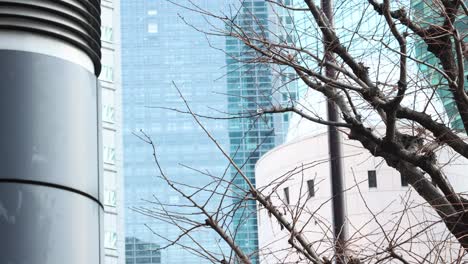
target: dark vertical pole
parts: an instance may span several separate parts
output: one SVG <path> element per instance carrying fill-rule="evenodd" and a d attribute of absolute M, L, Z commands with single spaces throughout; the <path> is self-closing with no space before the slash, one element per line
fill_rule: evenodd
<path fill-rule="evenodd" d="M 339 132 L 335 126 L 328 126 L 328 137 L 330 161 L 331 184 L 332 194 L 333 218 L 335 246 L 336 262 L 338 264 L 346 263 L 345 256 L 345 245 L 347 232 L 345 222 L 345 203 L 343 189 L 342 151 Z M 333 25 L 333 0 L 321 0 L 321 6 L 324 13 L 328 19 L 331 25 Z M 327 102 L 327 108 L 328 120 L 332 122 L 339 121 L 339 113 L 336 105 L 333 101 L 329 100 Z M 334 62 L 334 56 L 330 49 L 331 41 L 324 36 L 325 61 Z M 331 67 L 326 67 L 326 76 L 330 78 L 336 78 L 336 71 Z M 332 89 L 330 86 L 328 89 Z"/>

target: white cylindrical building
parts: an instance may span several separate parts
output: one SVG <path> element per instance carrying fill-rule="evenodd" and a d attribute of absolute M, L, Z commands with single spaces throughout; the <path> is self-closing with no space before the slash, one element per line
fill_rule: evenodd
<path fill-rule="evenodd" d="M 406 182 L 405 177 L 389 166 L 380 158 L 373 157 L 367 150 L 361 147 L 359 142 L 343 139 L 343 155 L 348 234 L 350 255 L 369 258 L 363 263 L 373 263 L 378 259 L 389 255 L 383 251 L 391 244 L 398 245 L 394 251 L 417 263 L 426 257 L 425 263 L 444 263 L 439 259 L 450 260 L 456 259 L 459 245 L 439 219 L 435 212 Z M 333 242 L 331 192 L 327 134 L 319 129 L 299 136 L 265 154 L 258 162 L 256 168 L 256 178 L 257 186 L 265 195 L 269 195 L 272 201 L 296 226 L 296 230 L 301 230 L 313 247 L 324 256 L 332 256 Z M 261 263 L 302 263 L 299 256 L 288 243 L 289 234 L 264 209 L 260 209 L 258 220 L 260 256 Z M 467 164 L 466 160 L 459 158 L 445 148 L 439 152 L 438 160 L 442 163 L 450 160 L 450 165 L 445 166 L 443 170 L 457 191 L 468 191 L 468 186 L 463 171 Z"/>

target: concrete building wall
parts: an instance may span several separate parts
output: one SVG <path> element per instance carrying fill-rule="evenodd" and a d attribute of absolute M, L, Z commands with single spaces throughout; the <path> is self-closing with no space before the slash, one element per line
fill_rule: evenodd
<path fill-rule="evenodd" d="M 123 214 L 124 210 L 122 164 L 122 135 L 121 131 L 122 125 L 121 93 L 120 40 L 120 0 L 101 0 L 101 17 L 102 23 L 101 30 L 102 52 L 102 72 L 99 78 L 101 89 L 102 132 L 103 142 L 102 147 L 104 175 L 103 174 L 104 210 L 104 221 L 103 225 L 104 233 L 104 243 L 105 264 L 119 264 L 124 263 L 125 259 L 124 240 L 124 227 Z"/>
<path fill-rule="evenodd" d="M 435 254 L 440 252 L 441 258 L 447 261 L 456 258 L 456 243 L 451 245 L 454 240 L 443 224 L 437 223 L 438 218 L 432 208 L 428 208 L 411 187 L 405 186 L 404 181 L 398 172 L 386 165 L 382 159 L 373 157 L 355 141 L 343 140 L 343 151 L 347 212 L 350 247 L 351 253 L 361 257 L 365 255 L 370 256 L 388 246 L 384 233 L 399 243 L 427 227 L 424 235 L 414 239 L 413 243 L 408 243 L 397 248 L 398 253 L 415 259 L 428 254 L 427 263 L 438 263 Z M 297 229 L 304 228 L 304 234 L 318 252 L 327 251 L 329 256 L 333 237 L 332 225 L 331 190 L 329 174 L 327 133 L 320 133 L 310 136 L 303 136 L 278 147 L 264 155 L 257 164 L 256 169 L 257 185 L 265 195 L 271 195 L 271 200 L 291 219 L 291 215 L 303 210 L 297 222 Z M 260 263 L 276 263 L 280 260 L 298 261 L 299 257 L 289 248 L 288 235 L 280 226 L 277 221 L 268 215 L 265 210 L 260 210 L 258 221 L 259 231 Z M 444 166 L 444 171 L 458 192 L 468 191 L 468 184 L 464 179 L 462 167 L 466 168 L 467 162 L 445 149 L 439 152 L 439 163 L 444 164 L 451 158 L 450 165 Z M 369 175 L 375 171 L 376 179 L 376 187 L 369 187 Z M 308 184 L 310 180 L 314 180 L 314 195 L 310 198 Z M 289 204 L 286 198 L 285 191 L 286 187 L 289 193 Z"/>
<path fill-rule="evenodd" d="M 264 189 L 265 195 L 273 192 L 271 198 L 274 203 L 281 205 L 282 211 L 289 216 L 303 206 L 306 217 L 300 217 L 298 225 L 303 226 L 310 241 L 322 241 L 312 246 L 322 250 L 329 249 L 332 245 L 331 189 L 329 178 L 327 127 L 304 119 L 294 114 L 291 119 L 286 143 L 270 151 L 258 161 L 255 172 L 257 188 Z M 402 185 L 402 179 L 399 173 L 385 164 L 382 160 L 371 156 L 355 142 L 343 139 L 345 176 L 346 194 L 350 237 L 356 246 L 351 249 L 357 251 L 365 245 L 367 254 L 380 245 L 384 238 L 379 223 L 385 223 L 384 229 L 389 231 L 402 221 L 396 233 L 400 241 L 409 236 L 408 227 L 425 219 L 427 224 L 438 219 L 432 209 L 421 206 L 423 201 L 412 188 Z M 396 83 L 398 79 L 398 67 L 393 67 L 394 54 L 382 48 L 376 43 L 360 36 L 382 36 L 388 33 L 382 16 L 376 16 L 375 11 L 362 1 L 344 1 L 336 0 L 335 5 L 335 28 L 343 43 L 349 47 L 349 52 L 370 68 L 371 79 L 384 80 L 390 83 Z M 287 235 L 275 220 L 260 208 L 258 219 L 260 258 L 260 263 L 279 263 L 291 251 Z M 296 37 L 307 50 L 319 56 L 322 52 L 321 34 L 310 13 L 301 13 L 293 17 L 299 33 Z M 438 159 L 440 164 L 449 164 L 443 168 L 454 187 L 460 192 L 468 190 L 468 184 L 462 174 L 466 162 L 446 149 L 441 149 Z M 403 105 L 428 113 L 437 121 L 447 123 L 446 114 L 441 103 L 433 100 L 427 108 L 430 92 L 420 91 L 416 84 L 412 89 L 417 90 L 403 101 Z M 307 88 L 305 84 L 299 83 L 300 96 L 298 107 L 315 116 L 326 117 L 326 100 L 322 95 Z M 450 241 L 451 236 L 441 224 L 435 224 L 430 230 L 435 242 L 431 245 L 414 243 L 412 250 L 416 253 L 428 253 L 430 248 L 435 252 L 440 249 L 446 260 L 456 258 L 447 256 L 454 251 L 443 250 L 437 243 L 445 240 Z M 380 117 L 372 110 L 366 110 L 361 106 L 363 122 L 371 128 L 379 124 Z M 408 74 L 415 80 L 421 80 L 416 63 L 408 62 Z M 315 188 L 315 195 L 309 199 L 307 181 L 314 180 Z M 367 177 L 375 172 L 378 187 L 369 187 Z M 313 60 L 306 56 L 301 59 L 313 70 Z M 346 33 L 359 27 L 359 36 Z M 399 5 L 410 7 L 411 1 L 399 1 Z M 285 205 L 285 188 L 289 193 L 289 205 Z M 373 220 L 370 211 L 379 213 L 377 217 L 378 221 Z M 288 258 L 293 262 L 298 260 L 298 256 L 293 254 Z M 299 7 L 304 7 L 304 1 L 293 1 Z M 361 105 L 361 99 L 353 98 L 355 105 Z M 427 263 L 437 263 L 432 254 Z M 411 227 L 414 231 L 422 229 L 423 225 Z M 411 207 L 401 218 L 405 206 Z M 429 237 L 421 238 L 419 241 L 427 241 Z M 396 45 L 394 40 L 390 45 Z"/>

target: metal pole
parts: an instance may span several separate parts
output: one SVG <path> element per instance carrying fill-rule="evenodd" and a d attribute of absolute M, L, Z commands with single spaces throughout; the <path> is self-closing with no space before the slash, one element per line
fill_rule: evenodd
<path fill-rule="evenodd" d="M 345 221 L 345 203 L 343 189 L 342 149 L 341 144 L 340 135 L 336 127 L 332 126 L 328 126 L 328 137 L 330 161 L 330 168 L 332 196 L 334 237 L 336 260 L 336 264 L 342 264 L 346 263 L 345 252 L 345 248 L 347 232 Z M 321 8 L 331 25 L 333 25 L 333 0 L 321 0 Z M 335 122 L 339 121 L 339 112 L 335 103 L 331 100 L 327 100 L 327 107 L 328 121 Z M 334 62 L 334 56 L 330 49 L 331 41 L 324 36 L 324 41 L 325 61 Z M 330 78 L 336 78 L 336 71 L 331 67 L 326 67 L 326 76 Z M 329 90 L 334 88 L 328 87 Z"/>
<path fill-rule="evenodd" d="M 0 223 L 0 263 L 71 264 L 103 264 L 102 232 L 103 214 L 101 175 L 102 171 L 100 149 L 100 103 L 97 77 L 101 69 L 100 16 L 100 0 L 36 1 L 0 0 L 0 125 Z"/>

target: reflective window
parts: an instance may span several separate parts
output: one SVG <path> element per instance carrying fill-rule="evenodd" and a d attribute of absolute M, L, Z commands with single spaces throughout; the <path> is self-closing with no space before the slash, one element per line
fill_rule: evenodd
<path fill-rule="evenodd" d="M 101 73 L 99 77 L 99 79 L 104 81 L 113 82 L 114 78 L 114 74 L 113 67 L 108 65 L 102 65 L 102 68 Z"/>
<path fill-rule="evenodd" d="M 103 149 L 103 157 L 104 163 L 113 164 L 115 164 L 116 156 L 116 152 L 114 147 L 104 146 Z"/>
<path fill-rule="evenodd" d="M 104 203 L 105 205 L 115 207 L 117 204 L 117 198 L 116 191 L 114 190 L 105 189 L 104 192 Z"/>
<path fill-rule="evenodd" d="M 125 242 L 126 256 L 126 264 L 140 263 L 151 264 L 157 264 L 161 263 L 161 253 L 159 249 L 160 248 L 158 244 L 154 243 L 145 242 L 139 239 L 132 237 L 127 237 Z"/>
<path fill-rule="evenodd" d="M 113 29 L 112 27 L 102 26 L 101 29 L 101 40 L 104 41 L 109 42 L 113 42 Z"/>
<path fill-rule="evenodd" d="M 103 104 L 102 107 L 102 120 L 109 123 L 114 123 L 115 121 L 115 108 L 111 105 L 107 105 Z"/>
<path fill-rule="evenodd" d="M 148 22 L 147 31 L 148 33 L 153 34 L 158 33 L 158 24 L 154 22 L 150 22 L 149 24 Z"/>
<path fill-rule="evenodd" d="M 104 247 L 110 249 L 117 249 L 117 235 L 115 232 L 111 232 L 107 231 L 104 234 Z"/>

